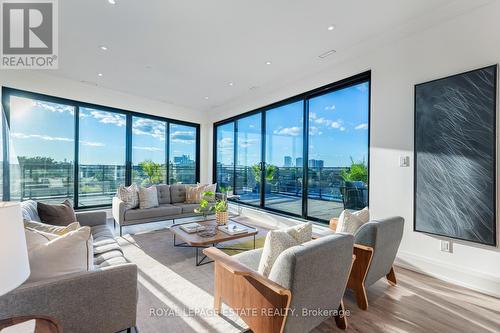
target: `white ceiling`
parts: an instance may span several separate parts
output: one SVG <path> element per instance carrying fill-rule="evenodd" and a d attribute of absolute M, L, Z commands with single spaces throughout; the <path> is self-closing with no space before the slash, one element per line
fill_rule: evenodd
<path fill-rule="evenodd" d="M 77 80 L 95 83 L 101 86 L 206 112 L 251 92 L 251 87 L 263 87 L 280 81 L 297 72 L 317 71 L 322 66 L 327 66 L 344 52 L 389 32 L 407 23 L 423 18 L 439 8 L 451 4 L 454 0 L 248 0 L 116 0 L 117 5 L 110 5 L 107 0 L 59 0 L 60 34 L 60 69 L 50 74 Z M 319 55 L 334 48 L 338 53 L 321 60 Z M 101 51 L 98 45 L 106 45 L 110 50 Z M 329 25 L 336 25 L 336 30 L 328 31 Z M 266 61 L 272 61 L 272 65 L 265 65 Z"/>

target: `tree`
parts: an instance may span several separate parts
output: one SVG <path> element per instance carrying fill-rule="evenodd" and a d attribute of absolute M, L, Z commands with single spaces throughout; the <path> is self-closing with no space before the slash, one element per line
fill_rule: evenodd
<path fill-rule="evenodd" d="M 364 159 L 362 159 L 364 160 L 359 162 L 355 162 L 351 156 L 351 166 L 348 168 L 341 171 L 340 175 L 345 182 L 361 181 L 366 184 L 368 181 L 368 169 Z"/>
<path fill-rule="evenodd" d="M 160 164 L 148 159 L 139 163 L 139 165 L 143 171 L 147 176 L 147 182 L 150 184 L 160 183 L 162 178 L 161 173 L 161 166 Z"/>

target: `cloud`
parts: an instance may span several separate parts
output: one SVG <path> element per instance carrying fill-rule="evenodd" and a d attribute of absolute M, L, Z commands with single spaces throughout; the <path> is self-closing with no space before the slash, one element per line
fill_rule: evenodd
<path fill-rule="evenodd" d="M 133 122 L 133 133 L 137 135 L 148 135 L 163 141 L 165 140 L 165 127 L 166 129 L 165 123 L 145 118 L 136 118 Z"/>
<path fill-rule="evenodd" d="M 142 150 L 154 152 L 163 152 L 164 150 L 160 148 L 154 147 L 150 147 L 136 146 L 131 147 L 136 150 Z"/>
<path fill-rule="evenodd" d="M 317 119 L 317 117 L 316 113 L 312 112 L 310 112 L 309 117 L 310 121 L 311 120 Z"/>
<path fill-rule="evenodd" d="M 31 139 L 31 138 L 43 140 L 48 141 L 54 141 L 69 142 L 73 142 L 74 140 L 70 138 L 60 137 L 56 137 L 44 135 L 34 134 L 27 134 L 16 132 L 14 132 L 10 134 L 12 138 L 23 139 Z"/>
<path fill-rule="evenodd" d="M 229 148 L 232 149 L 233 145 L 233 138 L 226 137 L 221 140 L 218 141 L 217 146 L 218 148 L 225 149 Z"/>
<path fill-rule="evenodd" d="M 302 130 L 300 127 L 294 126 L 295 127 L 281 128 L 276 130 L 275 129 L 273 133 L 275 134 L 289 136 L 298 136 L 302 134 Z"/>
<path fill-rule="evenodd" d="M 356 85 L 356 89 L 361 92 L 367 92 L 368 90 L 368 83 L 361 83 L 363 84 Z"/>
<path fill-rule="evenodd" d="M 309 131 L 309 135 L 313 136 L 316 135 L 322 135 L 323 133 L 324 132 L 320 131 L 318 127 L 314 126 L 310 126 Z"/>
<path fill-rule="evenodd" d="M 339 121 L 335 121 L 331 123 L 331 127 L 335 129 L 340 129 L 342 126 L 342 121 L 338 120 Z"/>
<path fill-rule="evenodd" d="M 90 115 L 92 116 L 101 123 L 108 124 L 113 124 L 119 127 L 125 126 L 126 124 L 126 119 L 124 115 L 120 114 L 115 114 L 110 112 L 94 110 L 90 110 Z"/>
<path fill-rule="evenodd" d="M 357 130 L 367 130 L 368 128 L 368 124 L 366 123 L 362 123 L 358 125 L 354 128 Z"/>
<path fill-rule="evenodd" d="M 345 127 L 341 126 L 340 129 L 340 131 L 344 131 L 347 129 Z"/>
<path fill-rule="evenodd" d="M 171 134 L 171 141 L 174 142 L 183 143 L 187 144 L 192 143 L 195 141 L 195 135 L 194 131 L 176 131 Z"/>
<path fill-rule="evenodd" d="M 328 111 L 332 111 L 336 109 L 336 106 L 334 105 L 329 105 L 331 106 L 326 106 L 324 109 Z"/>
<path fill-rule="evenodd" d="M 80 140 L 80 144 L 85 145 L 83 146 L 98 147 L 104 147 L 105 145 L 104 143 L 96 142 L 84 141 Z"/>
<path fill-rule="evenodd" d="M 316 123 L 316 124 L 329 126 L 331 125 L 333 121 L 328 119 L 322 118 L 323 117 L 319 118 L 318 118 L 313 121 Z"/>
<path fill-rule="evenodd" d="M 59 104 L 41 101 L 35 100 L 34 102 L 34 106 L 42 109 L 46 111 L 57 113 L 63 113 L 67 112 L 72 115 L 74 114 L 74 107 L 62 104 Z"/>
<path fill-rule="evenodd" d="M 18 132 L 15 132 L 10 134 L 12 138 L 23 139 L 35 139 L 47 141 L 71 142 L 74 142 L 73 138 L 59 137 L 45 135 L 33 134 L 26 134 Z M 95 142 L 80 140 L 80 144 L 85 146 L 98 147 L 103 147 L 106 145 L 103 143 L 99 142 Z"/>
<path fill-rule="evenodd" d="M 239 140 L 238 145 L 243 148 L 247 148 L 256 144 L 259 141 L 256 139 L 241 139 L 243 140 Z"/>

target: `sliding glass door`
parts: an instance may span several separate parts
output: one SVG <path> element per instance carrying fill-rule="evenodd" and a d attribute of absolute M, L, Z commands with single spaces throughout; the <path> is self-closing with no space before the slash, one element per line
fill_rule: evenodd
<path fill-rule="evenodd" d="M 74 189 L 73 185 L 75 153 L 74 146 L 74 121 L 75 107 L 72 105 L 16 96 L 9 96 L 10 110 L 9 174 L 10 186 L 9 191 L 11 200 L 23 200 L 32 199 L 47 202 L 60 202 L 66 199 L 74 200 Z"/>
<path fill-rule="evenodd" d="M 266 128 L 265 145 L 266 152 L 265 165 L 265 182 L 264 203 L 265 207 L 281 211 L 288 212 L 295 215 L 301 215 L 302 209 L 302 190 L 303 168 L 303 113 L 303 101 L 299 101 L 294 103 L 268 110 L 264 112 L 266 117 L 265 124 Z"/>
<path fill-rule="evenodd" d="M 344 209 L 356 210 L 364 208 L 368 203 L 370 73 L 368 72 L 312 91 L 255 111 L 214 124 L 215 141 L 214 146 L 214 181 L 218 182 L 220 187 L 233 187 L 242 203 L 303 218 L 320 221 L 327 221 L 334 217 L 338 217 Z"/>
<path fill-rule="evenodd" d="M 339 216 L 343 209 L 361 209 L 368 205 L 368 140 L 369 82 L 364 82 L 352 86 L 315 97 L 309 100 L 309 133 L 308 156 L 308 187 L 307 210 L 309 217 L 324 220 Z"/>
<path fill-rule="evenodd" d="M 79 154 L 78 177 L 78 206 L 82 207 L 103 205 L 110 204 L 118 186 L 125 184 L 126 165 L 126 116 L 123 114 L 110 112 L 98 109 L 83 107 L 79 109 Z"/>
<path fill-rule="evenodd" d="M 260 191 L 262 162 L 261 147 L 261 126 L 262 118 L 260 113 L 240 119 L 236 123 L 237 142 L 236 147 L 235 180 L 235 186 L 234 193 L 240 196 L 240 201 L 246 203 L 257 206 L 260 205 Z"/>

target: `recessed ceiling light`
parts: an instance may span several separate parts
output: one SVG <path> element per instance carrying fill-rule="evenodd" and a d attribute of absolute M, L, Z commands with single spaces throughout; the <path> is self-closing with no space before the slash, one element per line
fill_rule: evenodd
<path fill-rule="evenodd" d="M 100 77 L 102 77 L 104 75 L 101 73 L 96 74 Z"/>
<path fill-rule="evenodd" d="M 203 98 L 206 100 L 208 100 L 210 98 L 207 96 Z"/>
<path fill-rule="evenodd" d="M 329 56 L 337 52 L 335 51 L 337 50 L 332 50 L 328 51 L 320 55 L 319 54 L 319 58 L 324 58 Z"/>
<path fill-rule="evenodd" d="M 107 46 L 103 45 L 99 46 L 100 49 L 104 51 L 107 51 L 108 50 Z"/>
<path fill-rule="evenodd" d="M 264 64 L 269 65 L 273 64 L 272 63 L 271 61 L 268 61 Z"/>
<path fill-rule="evenodd" d="M 108 0 L 109 3 L 113 5 L 117 4 L 116 3 L 116 0 Z"/>
<path fill-rule="evenodd" d="M 229 82 L 228 85 L 230 86 L 234 86 L 234 83 L 233 82 Z"/>
<path fill-rule="evenodd" d="M 327 29 L 328 31 L 332 31 L 336 28 L 335 25 L 330 25 Z"/>

